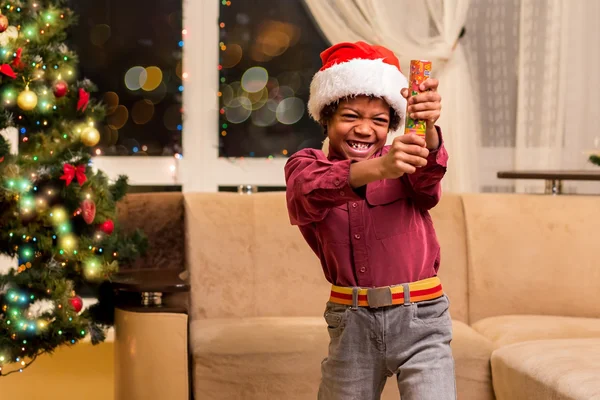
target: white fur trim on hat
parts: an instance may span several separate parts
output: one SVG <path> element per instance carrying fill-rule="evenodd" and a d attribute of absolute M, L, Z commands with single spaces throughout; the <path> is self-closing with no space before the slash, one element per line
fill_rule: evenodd
<path fill-rule="evenodd" d="M 321 112 L 325 106 L 338 100 L 349 96 L 370 95 L 383 98 L 396 112 L 400 117 L 402 126 L 406 109 L 406 100 L 401 94 L 401 89 L 408 87 L 408 80 L 395 66 L 385 63 L 380 59 L 373 60 L 355 59 L 350 61 L 334 65 L 315 74 L 310 86 L 310 95 L 308 103 L 308 112 L 314 120 L 319 121 Z"/>

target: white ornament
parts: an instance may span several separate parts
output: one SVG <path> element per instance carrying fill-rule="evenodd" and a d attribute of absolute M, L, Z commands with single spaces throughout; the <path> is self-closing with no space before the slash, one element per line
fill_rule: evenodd
<path fill-rule="evenodd" d="M 55 308 L 55 304 L 53 301 L 46 299 L 42 299 L 34 302 L 29 308 L 26 315 L 31 318 L 39 318 L 44 314 L 49 312 L 53 312 Z"/>
<path fill-rule="evenodd" d="M 18 37 L 18 32 L 17 28 L 13 26 L 9 26 L 4 32 L 0 33 L 0 46 L 6 46 L 9 42 L 11 40 L 16 40 Z"/>

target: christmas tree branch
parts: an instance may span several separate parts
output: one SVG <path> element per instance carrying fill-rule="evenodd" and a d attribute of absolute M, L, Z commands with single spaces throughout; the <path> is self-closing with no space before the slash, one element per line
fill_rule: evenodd
<path fill-rule="evenodd" d="M 37 358 L 39 356 L 45 353 L 45 351 L 42 351 L 32 357 L 29 362 L 28 362 L 23 366 L 21 368 L 12 370 L 6 373 L 2 370 L 0 370 L 0 377 L 5 377 L 14 373 L 21 372 L 23 371 L 31 365 Z"/>

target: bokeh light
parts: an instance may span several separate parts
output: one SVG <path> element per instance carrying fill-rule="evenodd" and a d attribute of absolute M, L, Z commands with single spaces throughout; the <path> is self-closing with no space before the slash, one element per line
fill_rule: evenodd
<path fill-rule="evenodd" d="M 163 74 L 161 69 L 155 66 L 151 66 L 146 68 L 146 78 L 145 82 L 140 87 L 145 91 L 152 91 L 158 88 L 161 83 L 163 79 Z"/>
<path fill-rule="evenodd" d="M 246 92 L 252 93 L 260 91 L 266 86 L 268 79 L 268 73 L 266 69 L 262 67 L 252 67 L 245 71 L 242 77 L 241 82 L 242 87 Z"/>
<path fill-rule="evenodd" d="M 128 89 L 133 91 L 138 90 L 146 83 L 147 77 L 147 73 L 146 69 L 140 66 L 136 66 L 131 68 L 126 72 L 125 77 L 125 84 Z"/>
<path fill-rule="evenodd" d="M 261 108 L 257 110 L 252 113 L 252 122 L 257 126 L 261 127 L 265 127 L 273 125 L 276 123 L 276 113 L 272 110 L 277 110 L 277 103 L 273 100 L 267 100 L 267 106 Z M 268 104 L 272 102 L 274 104 Z"/>
<path fill-rule="evenodd" d="M 241 60 L 243 55 L 243 51 L 241 45 L 228 43 L 225 50 L 222 51 L 221 56 L 221 65 L 225 68 L 231 68 L 237 65 Z"/>
<path fill-rule="evenodd" d="M 250 117 L 251 113 L 251 109 L 252 105 L 249 99 L 245 97 L 237 97 L 231 101 L 230 105 L 225 109 L 225 115 L 228 121 L 238 124 L 244 122 Z"/>
<path fill-rule="evenodd" d="M 117 143 L 119 136 L 118 130 L 115 129 L 105 124 L 102 128 L 102 134 L 103 142 L 107 143 L 108 146 L 115 146 Z"/>
<path fill-rule="evenodd" d="M 124 105 L 119 105 L 116 109 L 111 115 L 107 117 L 107 122 L 110 128 L 117 130 L 120 129 L 127 123 L 129 115 L 128 109 Z"/>
<path fill-rule="evenodd" d="M 111 29 L 109 25 L 103 24 L 99 24 L 95 26 L 90 30 L 90 40 L 94 45 L 99 46 L 103 46 L 109 39 L 111 35 Z"/>
<path fill-rule="evenodd" d="M 132 121 L 136 124 L 142 125 L 147 123 L 153 118 L 154 112 L 154 104 L 150 101 L 146 99 L 137 101 L 134 105 L 132 109 L 131 114 Z"/>
<path fill-rule="evenodd" d="M 302 117 L 304 113 L 305 109 L 304 102 L 300 99 L 296 97 L 291 97 L 283 100 L 279 103 L 277 107 L 276 114 L 277 120 L 283 124 L 290 125 L 295 123 L 299 121 Z"/>
<path fill-rule="evenodd" d="M 257 110 L 263 107 L 263 105 L 267 102 L 268 98 L 268 91 L 265 86 L 261 91 L 260 91 L 253 93 L 244 93 L 243 96 L 248 98 L 250 100 L 251 104 L 251 110 Z"/>
<path fill-rule="evenodd" d="M 103 101 L 106 106 L 106 109 L 107 115 L 113 114 L 119 104 L 119 97 L 117 93 L 115 92 L 106 92 L 103 97 Z"/>

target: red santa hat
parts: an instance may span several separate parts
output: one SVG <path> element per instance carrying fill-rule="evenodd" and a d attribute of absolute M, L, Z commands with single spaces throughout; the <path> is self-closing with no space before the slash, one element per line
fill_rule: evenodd
<path fill-rule="evenodd" d="M 402 126 L 406 109 L 406 100 L 401 94 L 401 89 L 408 87 L 408 81 L 401 71 L 398 59 L 393 52 L 381 46 L 370 45 L 364 42 L 350 43 L 346 42 L 334 45 L 321 53 L 322 67 L 314 76 L 310 86 L 310 94 L 308 104 L 308 112 L 314 120 L 321 121 L 321 112 L 325 106 L 346 97 L 361 95 L 377 96 L 384 99 L 395 111 L 401 119 Z"/>

